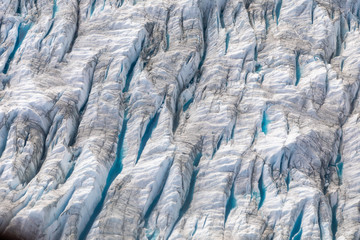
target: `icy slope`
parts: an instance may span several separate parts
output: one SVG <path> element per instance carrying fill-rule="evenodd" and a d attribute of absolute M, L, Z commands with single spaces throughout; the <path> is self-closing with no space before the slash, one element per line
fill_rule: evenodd
<path fill-rule="evenodd" d="M 360 106 L 359 102 L 360 72 L 360 0 L 92 0 L 0 0 L 0 77 L 2 84 L 0 97 L 0 234 L 21 239 L 288 239 L 360 239 Z"/>

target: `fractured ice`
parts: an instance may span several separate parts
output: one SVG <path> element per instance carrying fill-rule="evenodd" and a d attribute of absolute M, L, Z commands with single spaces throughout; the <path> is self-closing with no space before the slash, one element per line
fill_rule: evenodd
<path fill-rule="evenodd" d="M 360 239 L 360 140 L 359 102 L 360 78 L 360 0 L 67 0 L 0 0 L 0 7 L 0 235 L 24 239 L 272 239 L 334 239 L 345 240 Z"/>

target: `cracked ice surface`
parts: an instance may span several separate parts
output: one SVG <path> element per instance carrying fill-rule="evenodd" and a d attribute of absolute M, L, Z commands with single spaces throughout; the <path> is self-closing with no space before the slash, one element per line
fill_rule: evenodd
<path fill-rule="evenodd" d="M 0 0 L 0 7 L 0 166 L 0 234 L 21 239 L 333 239 L 360 239 L 360 165 L 359 144 L 360 36 L 360 0 L 352 0 L 138 0 Z"/>

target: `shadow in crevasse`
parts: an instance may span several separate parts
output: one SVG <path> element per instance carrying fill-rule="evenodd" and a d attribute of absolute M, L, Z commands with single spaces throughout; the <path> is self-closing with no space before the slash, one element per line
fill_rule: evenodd
<path fill-rule="evenodd" d="M 23 239 L 19 237 L 14 233 L 3 233 L 1 234 L 0 235 L 0 240 L 21 240 Z"/>

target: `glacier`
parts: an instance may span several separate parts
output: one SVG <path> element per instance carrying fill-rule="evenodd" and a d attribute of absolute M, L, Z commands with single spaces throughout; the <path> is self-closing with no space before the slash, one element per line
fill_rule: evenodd
<path fill-rule="evenodd" d="M 0 238 L 5 239 L 225 239 L 265 239 L 269 240 L 330 239 L 347 240 L 360 239 L 360 97 L 360 0 L 10 0 L 0 0 L 0 195 Z"/>

